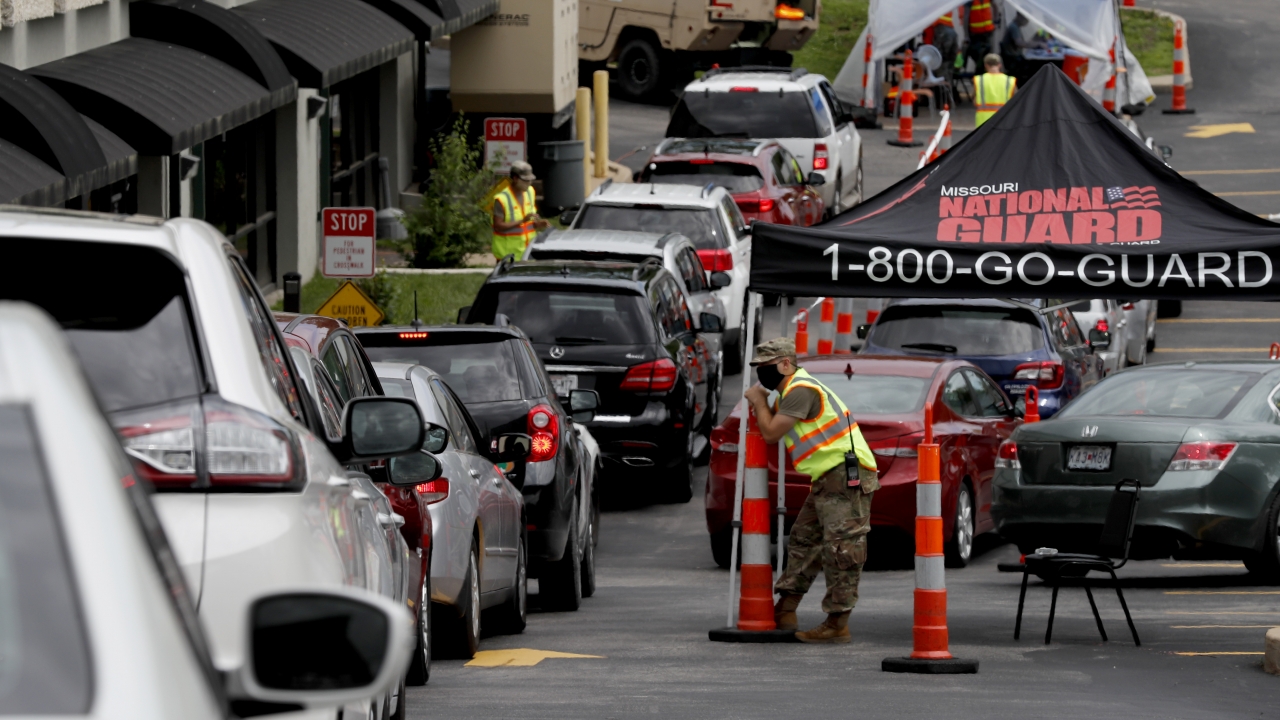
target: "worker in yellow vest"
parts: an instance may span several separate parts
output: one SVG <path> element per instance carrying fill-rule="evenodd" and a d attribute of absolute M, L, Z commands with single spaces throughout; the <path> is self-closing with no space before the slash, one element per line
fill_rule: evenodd
<path fill-rule="evenodd" d="M 974 99 L 976 110 L 975 128 L 982 125 L 1010 100 L 1016 89 L 1016 79 L 1001 72 L 1001 58 L 998 54 L 990 53 L 984 58 L 985 74 L 974 76 L 975 92 Z"/>
<path fill-rule="evenodd" d="M 811 478 L 811 490 L 791 530 L 785 570 L 774 586 L 780 597 L 774 607 L 778 629 L 797 630 L 796 609 L 820 569 L 824 572 L 827 590 L 821 605 L 828 618 L 812 630 L 795 633 L 799 641 L 811 643 L 849 643 L 848 618 L 857 600 L 861 569 L 866 560 L 872 495 L 879 487 L 876 460 L 845 404 L 832 391 L 797 365 L 794 341 L 787 338 L 777 338 L 758 345 L 751 363 L 760 382 L 748 389 L 744 396 L 754 412 L 764 441 L 773 443 L 783 440 L 795 469 Z M 777 403 L 771 408 L 766 400 L 770 390 L 778 391 Z"/>
<path fill-rule="evenodd" d="M 535 192 L 531 184 L 535 178 L 532 168 L 528 163 L 518 161 L 513 163 L 510 171 L 508 187 L 496 194 L 492 214 L 493 235 L 490 249 L 498 260 L 513 254 L 518 260 L 523 254 L 525 249 L 538 231 L 549 227 L 549 223 L 537 215 Z"/>

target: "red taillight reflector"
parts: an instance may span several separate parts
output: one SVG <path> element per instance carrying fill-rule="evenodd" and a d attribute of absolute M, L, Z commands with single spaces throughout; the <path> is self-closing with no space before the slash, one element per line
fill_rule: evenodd
<path fill-rule="evenodd" d="M 1217 470 L 1227 461 L 1237 447 L 1237 443 L 1231 442 L 1219 442 L 1201 441 L 1203 442 L 1184 443 L 1180 445 L 1168 467 L 1168 471 Z"/>
<path fill-rule="evenodd" d="M 449 493 L 449 480 L 445 478 L 438 478 L 438 479 L 416 485 L 415 489 L 422 500 L 428 504 L 433 504 L 446 499 Z"/>
<path fill-rule="evenodd" d="M 1006 441 L 999 446 L 996 460 L 994 465 L 998 468 L 1020 469 L 1020 462 L 1018 458 L 1016 442 L 1010 441 Z"/>
<path fill-rule="evenodd" d="M 741 86 L 734 86 L 730 88 L 730 92 L 758 92 L 758 88 L 753 87 Z"/>
<path fill-rule="evenodd" d="M 1061 362 L 1053 361 L 1043 361 L 1021 364 L 1016 367 L 1013 377 L 1018 380 L 1033 380 L 1038 389 L 1054 389 L 1062 386 L 1064 378 L 1064 367 Z"/>
<path fill-rule="evenodd" d="M 537 530 L 537 526 L 534 524 L 530 523 L 526 525 L 526 530 Z"/>
<path fill-rule="evenodd" d="M 674 362 L 666 357 L 655 361 L 633 366 L 629 369 L 619 385 L 619 390 L 635 392 L 666 392 L 674 387 L 677 375 L 677 368 Z"/>
<path fill-rule="evenodd" d="M 690 164 L 699 165 L 709 165 L 714 164 L 714 160 L 704 158 L 702 159 L 695 159 L 689 160 Z"/>
<path fill-rule="evenodd" d="M 1095 329 L 1101 332 L 1109 332 L 1109 325 L 1108 321 L 1104 318 L 1097 320 L 1095 325 Z"/>
<path fill-rule="evenodd" d="M 556 456 L 558 448 L 558 419 L 552 408 L 546 405 L 538 405 L 531 409 L 527 417 L 527 431 L 531 438 L 531 452 L 526 461 L 533 462 L 548 460 Z"/>
<path fill-rule="evenodd" d="M 711 272 L 728 272 L 732 270 L 734 266 L 732 251 L 728 249 L 700 249 L 697 253 L 706 271 Z"/>
<path fill-rule="evenodd" d="M 774 208 L 775 202 L 772 198 L 751 198 L 747 199 L 740 199 L 735 202 L 743 212 L 770 212 Z"/>
<path fill-rule="evenodd" d="M 824 170 L 828 169 L 828 152 L 827 147 L 824 143 L 819 143 L 814 145 L 813 170 Z"/>
<path fill-rule="evenodd" d="M 410 332 L 400 332 L 398 335 L 399 339 L 404 340 L 414 340 L 425 339 L 429 337 L 429 333 L 424 331 L 414 331 Z"/>

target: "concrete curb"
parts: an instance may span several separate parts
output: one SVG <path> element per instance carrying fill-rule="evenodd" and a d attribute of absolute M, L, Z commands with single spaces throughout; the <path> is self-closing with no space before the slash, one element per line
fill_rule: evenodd
<path fill-rule="evenodd" d="M 1266 672 L 1276 675 L 1280 675 L 1280 627 L 1268 629 L 1265 635 L 1264 644 L 1264 660 L 1263 665 Z"/>
<path fill-rule="evenodd" d="M 1184 18 L 1179 15 L 1155 8 L 1128 8 L 1130 10 L 1153 13 L 1157 16 L 1167 18 L 1176 24 L 1181 23 L 1184 29 L 1185 73 L 1187 77 L 1186 88 L 1190 90 L 1193 86 L 1193 82 L 1189 36 L 1189 27 Z M 1149 75 L 1148 80 L 1151 84 L 1154 92 L 1161 94 L 1171 94 L 1173 85 L 1173 74 L 1167 75 Z"/>
<path fill-rule="evenodd" d="M 400 274 L 413 275 L 417 274 L 426 275 L 476 274 L 489 274 L 493 272 L 493 268 L 410 268 L 386 267 L 377 269 L 380 272 L 384 271 L 392 274 Z"/>

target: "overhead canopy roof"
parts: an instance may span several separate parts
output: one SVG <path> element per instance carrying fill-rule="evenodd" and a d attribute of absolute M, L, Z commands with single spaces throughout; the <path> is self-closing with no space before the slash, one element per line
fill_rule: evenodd
<path fill-rule="evenodd" d="M 225 62 L 191 49 L 144 38 L 132 37 L 30 69 L 30 73 L 54 89 L 81 113 L 94 118 L 143 155 L 170 155 L 243 124 L 293 100 L 297 93 L 294 85 L 272 91 Z"/>
<path fill-rule="evenodd" d="M 446 27 L 446 21 L 429 7 L 418 0 L 363 0 L 368 4 L 384 13 L 411 31 L 418 41 L 430 41 L 442 37 L 450 32 Z"/>
<path fill-rule="evenodd" d="M 500 5 L 500 0 L 420 0 L 437 14 L 444 18 L 446 23 L 442 34 L 449 34 L 473 25 L 498 12 Z"/>
<path fill-rule="evenodd" d="M 274 45 L 291 73 L 303 87 L 324 88 L 382 64 L 412 49 L 415 36 L 408 29 L 371 5 L 360 0 L 256 0 L 232 9 Z"/>
<path fill-rule="evenodd" d="M 1065 298 L 1280 299 L 1280 226 L 1245 212 L 1198 187 L 1153 155 L 1131 132 L 1052 65 L 1046 65 L 1007 105 L 943 156 L 873 198 L 813 229 L 757 223 L 752 244 L 751 290 L 809 296 Z"/>

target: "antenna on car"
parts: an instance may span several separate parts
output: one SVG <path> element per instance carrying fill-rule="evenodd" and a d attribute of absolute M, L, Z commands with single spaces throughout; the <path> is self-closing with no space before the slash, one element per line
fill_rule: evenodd
<path fill-rule="evenodd" d="M 705 198 L 716 186 L 714 182 L 709 182 L 703 188 L 700 197 Z"/>
<path fill-rule="evenodd" d="M 418 305 L 418 296 L 416 288 L 413 294 L 413 308 L 414 312 L 413 316 L 413 320 L 411 324 L 415 329 L 420 327 L 422 324 L 419 318 Z"/>

